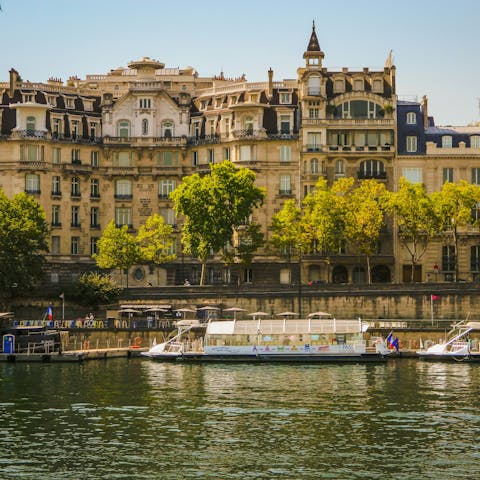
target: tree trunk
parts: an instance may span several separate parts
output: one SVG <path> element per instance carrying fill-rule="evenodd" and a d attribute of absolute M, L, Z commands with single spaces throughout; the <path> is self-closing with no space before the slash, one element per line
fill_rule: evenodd
<path fill-rule="evenodd" d="M 370 256 L 368 255 L 366 255 L 367 271 L 367 279 L 368 285 L 371 285 L 371 273 Z"/>
<path fill-rule="evenodd" d="M 207 261 L 202 261 L 201 275 L 200 278 L 200 286 L 202 286 L 205 284 L 206 266 Z"/>
<path fill-rule="evenodd" d="M 458 275 L 459 271 L 458 264 L 458 234 L 456 226 L 455 226 L 453 230 L 454 246 L 455 269 L 455 282 L 458 282 Z"/>

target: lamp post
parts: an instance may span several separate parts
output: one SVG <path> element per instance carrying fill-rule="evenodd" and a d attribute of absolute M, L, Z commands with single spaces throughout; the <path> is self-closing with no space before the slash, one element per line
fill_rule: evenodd
<path fill-rule="evenodd" d="M 302 246 L 300 243 L 298 246 L 298 305 L 299 319 L 303 318 L 302 317 Z"/>

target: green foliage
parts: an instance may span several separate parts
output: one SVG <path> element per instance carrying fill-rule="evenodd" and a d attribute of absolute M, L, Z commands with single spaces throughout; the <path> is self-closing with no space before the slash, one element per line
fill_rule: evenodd
<path fill-rule="evenodd" d="M 241 263 L 249 265 L 252 261 L 254 253 L 264 244 L 264 236 L 261 230 L 261 225 L 254 223 L 250 223 L 244 229 L 240 237 L 238 246 L 236 249 L 236 254 Z"/>
<path fill-rule="evenodd" d="M 255 174 L 251 170 L 243 168 L 237 168 L 230 162 L 226 161 L 220 164 L 212 164 L 210 174 L 203 176 L 196 174 L 184 178 L 181 184 L 169 195 L 174 203 L 176 213 L 185 217 L 182 233 L 182 241 L 184 252 L 198 258 L 202 263 L 202 272 L 200 284 L 204 284 L 205 267 L 207 259 L 211 252 L 215 254 L 222 250 L 229 243 L 233 243 L 233 236 L 236 228 L 245 224 L 253 209 L 262 204 L 264 197 L 263 190 L 255 186 Z"/>
<path fill-rule="evenodd" d="M 94 272 L 90 272 L 82 275 L 78 281 L 75 290 L 75 297 L 79 303 L 95 308 L 102 304 L 110 304 L 118 298 L 122 289 L 116 285 L 109 275 L 104 275 Z"/>
<path fill-rule="evenodd" d="M 177 255 L 169 253 L 174 241 L 172 234 L 173 230 L 172 226 L 165 224 L 162 216 L 155 214 L 152 216 L 148 217 L 144 225 L 140 226 L 136 240 L 139 246 L 140 256 L 143 261 L 152 262 L 156 264 L 161 264 L 175 259 Z"/>
<path fill-rule="evenodd" d="M 28 290 L 41 279 L 43 266 L 45 261 L 44 255 L 48 252 L 47 236 L 49 231 L 44 210 L 40 206 L 32 197 L 22 192 L 10 200 L 0 189 L 0 291 L 5 296 L 10 296 L 15 292 L 21 293 Z"/>
<path fill-rule="evenodd" d="M 271 241 L 273 245 L 282 251 L 285 251 L 289 253 L 293 253 L 300 247 L 302 236 L 302 214 L 301 210 L 297 205 L 295 199 L 290 199 L 284 202 L 283 208 L 272 218 L 271 231 L 272 229 Z"/>
<path fill-rule="evenodd" d="M 398 191 L 390 194 L 387 206 L 388 211 L 393 214 L 398 228 L 400 241 L 409 253 L 411 260 L 412 267 L 411 272 L 411 280 L 413 283 L 415 266 L 422 258 L 432 237 L 439 233 L 440 227 L 439 219 L 436 213 L 434 203 L 431 196 L 427 194 L 422 184 L 412 184 L 402 177 Z"/>

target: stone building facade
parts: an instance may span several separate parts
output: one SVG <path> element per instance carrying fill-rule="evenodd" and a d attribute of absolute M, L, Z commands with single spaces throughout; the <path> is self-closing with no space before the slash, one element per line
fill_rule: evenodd
<path fill-rule="evenodd" d="M 434 134 L 421 124 L 422 111 L 419 103 L 412 105 L 420 122 L 416 127 L 419 152 L 403 151 L 407 131 L 399 133 L 397 156 L 396 71 L 389 55 L 382 70 L 330 70 L 323 66 L 323 55 L 314 26 L 295 80 L 276 81 L 272 68 L 266 73 L 266 82 L 247 82 L 245 78 L 201 77 L 194 68 L 167 68 L 160 62 L 146 57 L 102 75 L 87 75 L 85 79 L 72 77 L 66 83 L 54 78 L 45 83 L 24 82 L 12 67 L 9 82 L 0 83 L 0 186 L 9 196 L 24 191 L 34 196 L 46 211 L 51 227 L 47 280 L 51 283 L 70 282 L 82 272 L 94 268 L 93 257 L 103 228 L 113 219 L 117 225 L 127 225 L 134 233 L 148 216 L 158 212 L 175 230 L 177 260 L 163 266 L 139 265 L 129 270 L 129 285 L 176 285 L 188 278 L 193 285 L 199 281 L 200 263 L 182 253 L 180 239 L 182 219 L 175 216 L 169 194 L 188 174 L 209 172 L 210 164 L 228 160 L 238 166 L 251 168 L 257 175 L 256 184 L 266 190 L 265 204 L 253 213 L 254 220 L 262 225 L 266 243 L 257 253 L 251 266 L 237 265 L 227 267 L 212 256 L 206 280 L 208 284 L 253 283 L 257 285 L 298 282 L 300 273 L 303 282 L 363 283 L 366 279 L 365 259 L 345 250 L 327 259 L 321 255 L 305 255 L 299 268 L 271 246 L 269 224 L 286 200 L 293 198 L 299 203 L 323 175 L 330 182 L 344 176 L 352 176 L 358 181 L 374 177 L 393 190 L 403 166 L 417 168 L 417 162 L 428 162 L 428 158 L 445 154 L 427 140 Z M 373 281 L 386 283 L 401 280 L 402 261 L 397 259 L 392 228 L 383 231 L 377 255 L 372 258 Z M 398 119 L 403 117 L 406 106 L 399 102 Z M 457 149 L 471 151 L 468 141 Z M 459 166 L 458 175 L 466 173 Z"/>

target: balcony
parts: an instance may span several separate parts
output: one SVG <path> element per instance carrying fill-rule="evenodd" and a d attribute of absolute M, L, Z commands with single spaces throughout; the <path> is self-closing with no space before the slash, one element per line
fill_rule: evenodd
<path fill-rule="evenodd" d="M 92 169 L 91 165 L 81 164 L 81 162 L 77 161 L 72 161 L 72 163 L 62 163 L 62 170 L 67 173 L 72 173 L 86 174 L 91 173 Z"/>
<path fill-rule="evenodd" d="M 303 151 L 306 152 L 321 152 L 325 151 L 325 150 L 324 146 L 315 144 L 307 144 L 303 146 Z"/>
<path fill-rule="evenodd" d="M 58 221 L 55 221 L 51 223 L 51 227 L 54 228 L 60 228 L 62 227 L 62 223 Z"/>
<path fill-rule="evenodd" d="M 328 122 L 328 128 L 361 127 L 385 127 L 394 128 L 395 124 L 395 118 L 328 118 L 330 119 L 322 120 L 324 122 Z"/>
<path fill-rule="evenodd" d="M 292 194 L 292 190 L 290 189 L 279 189 L 279 195 L 282 196 L 291 196 Z"/>
<path fill-rule="evenodd" d="M 248 140 L 261 139 L 267 138 L 266 134 L 265 129 L 254 130 L 252 129 L 246 129 L 242 130 L 236 130 L 232 131 L 232 134 L 234 138 L 239 139 L 244 139 Z"/>
<path fill-rule="evenodd" d="M 187 136 L 167 136 L 153 137 L 149 136 L 133 137 L 117 137 L 105 136 L 103 139 L 103 144 L 111 146 L 156 146 L 187 146 Z"/>
<path fill-rule="evenodd" d="M 91 199 L 94 200 L 99 200 L 100 198 L 100 194 L 98 193 L 91 193 L 90 196 Z"/>
<path fill-rule="evenodd" d="M 132 194 L 119 194 L 115 193 L 114 196 L 115 199 L 118 200 L 130 200 L 134 197 L 133 196 Z"/>
<path fill-rule="evenodd" d="M 220 138 L 219 135 L 206 135 L 208 136 L 198 137 L 188 137 L 186 142 L 190 145 L 198 145 L 211 144 L 215 144 L 220 142 Z"/>
<path fill-rule="evenodd" d="M 59 190 L 55 190 L 51 192 L 51 196 L 54 197 L 61 197 L 62 195 L 61 191 Z"/>
<path fill-rule="evenodd" d="M 299 137 L 299 135 L 294 133 L 280 133 L 276 134 L 268 134 L 267 137 L 270 140 L 297 140 Z"/>
<path fill-rule="evenodd" d="M 45 139 L 46 137 L 47 132 L 44 130 L 15 130 L 13 131 L 12 132 L 12 138 L 32 139 L 34 140 Z"/>
<path fill-rule="evenodd" d="M 47 166 L 46 162 L 40 161 L 20 161 L 18 166 L 20 170 L 46 170 Z"/>
<path fill-rule="evenodd" d="M 52 141 L 57 142 L 79 143 L 80 144 L 102 144 L 102 137 L 92 136 L 85 137 L 75 134 L 70 135 L 72 136 L 65 136 L 63 133 L 53 132 L 51 136 Z"/>
<path fill-rule="evenodd" d="M 329 152 L 340 152 L 344 153 L 349 152 L 366 152 L 370 153 L 379 152 L 383 153 L 388 152 L 394 152 L 395 148 L 388 144 L 381 146 L 357 146 L 353 145 L 349 146 L 343 145 L 330 145 L 327 147 Z"/>
<path fill-rule="evenodd" d="M 371 172 L 373 171 L 359 171 L 357 174 L 357 178 L 362 180 L 365 179 L 387 180 L 387 175 L 385 171 Z"/>
<path fill-rule="evenodd" d="M 41 194 L 41 190 L 39 189 L 25 189 L 25 193 L 31 195 L 39 195 Z"/>

